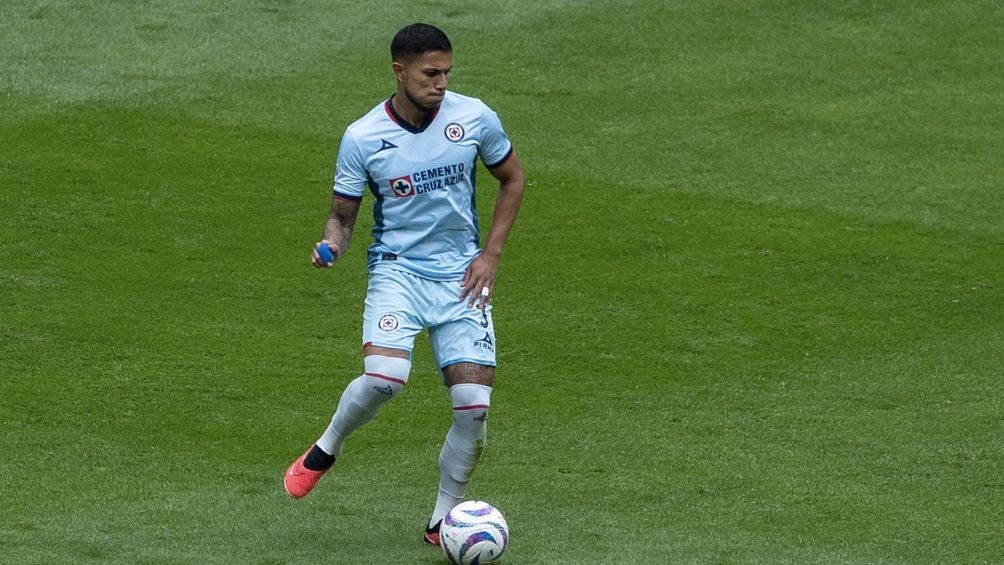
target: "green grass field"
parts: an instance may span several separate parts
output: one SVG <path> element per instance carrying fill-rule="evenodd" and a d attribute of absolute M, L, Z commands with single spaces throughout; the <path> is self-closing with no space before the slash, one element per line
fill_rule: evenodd
<path fill-rule="evenodd" d="M 280 487 L 284 467 L 323 431 L 345 383 L 360 371 L 359 336 L 372 199 L 368 199 L 350 254 L 331 272 L 310 269 L 307 256 L 328 209 L 332 166 L 343 128 L 393 91 L 387 45 L 396 29 L 415 20 L 440 25 L 456 46 L 452 89 L 482 98 L 498 111 L 526 167 L 529 184 L 521 215 L 503 258 L 495 303 L 500 352 L 488 447 L 468 494 L 500 506 L 512 525 L 511 564 L 784 563 L 1004 563 L 1004 210 L 1002 9 L 999 2 L 509 0 L 485 4 L 428 0 L 363 3 L 329 0 L 174 1 L 7 0 L 0 13 L 0 563 L 445 563 L 439 551 L 419 543 L 438 480 L 436 457 L 451 416 L 426 342 L 421 339 L 409 389 L 352 438 L 341 461 L 309 498 L 292 502 Z M 478 188 L 483 217 L 489 216 L 495 187 L 486 174 Z"/>

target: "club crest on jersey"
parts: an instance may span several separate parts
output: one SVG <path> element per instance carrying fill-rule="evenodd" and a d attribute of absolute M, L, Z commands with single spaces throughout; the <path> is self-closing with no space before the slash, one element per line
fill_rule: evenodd
<path fill-rule="evenodd" d="M 454 122 L 447 125 L 444 130 L 444 134 L 447 139 L 452 142 L 459 142 L 465 137 L 465 130 L 461 124 Z"/>
<path fill-rule="evenodd" d="M 390 186 L 396 197 L 405 197 L 412 196 L 416 193 L 410 174 L 402 177 L 393 178 L 389 180 Z"/>
<path fill-rule="evenodd" d="M 395 316 L 390 314 L 386 314 L 379 319 L 378 325 L 381 330 L 387 332 L 392 332 L 396 330 L 399 326 L 398 320 Z"/>

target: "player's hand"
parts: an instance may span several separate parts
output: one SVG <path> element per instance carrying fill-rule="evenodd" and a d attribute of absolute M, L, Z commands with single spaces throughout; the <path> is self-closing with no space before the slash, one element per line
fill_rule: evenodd
<path fill-rule="evenodd" d="M 341 251 L 335 243 L 326 240 L 322 240 L 314 244 L 312 251 L 311 263 L 316 268 L 330 268 L 335 260 L 340 257 Z M 324 247 L 330 252 L 330 257 L 322 257 Z"/>
<path fill-rule="evenodd" d="M 478 308 L 484 309 L 489 303 L 498 266 L 499 256 L 483 252 L 469 265 L 461 282 L 462 288 L 460 296 L 461 301 L 467 300 L 467 307 L 473 307 L 477 301 Z"/>

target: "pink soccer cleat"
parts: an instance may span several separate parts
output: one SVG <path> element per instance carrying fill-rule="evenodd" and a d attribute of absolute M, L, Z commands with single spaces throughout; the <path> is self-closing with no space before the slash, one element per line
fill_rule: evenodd
<path fill-rule="evenodd" d="M 303 464 L 304 460 L 311 451 L 308 449 L 288 467 L 284 477 L 284 486 L 288 495 L 294 499 L 298 499 L 307 495 L 316 485 L 319 480 L 325 473 L 328 469 L 320 470 L 311 470 L 306 468 Z"/>
<path fill-rule="evenodd" d="M 441 521 L 431 528 L 426 528 L 425 533 L 424 531 L 423 541 L 428 544 L 437 546 L 441 546 L 440 530 L 442 522 Z"/>

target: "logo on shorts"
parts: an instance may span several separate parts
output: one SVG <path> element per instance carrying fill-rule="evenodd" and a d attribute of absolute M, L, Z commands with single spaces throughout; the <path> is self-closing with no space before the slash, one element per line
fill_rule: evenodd
<path fill-rule="evenodd" d="M 465 130 L 461 124 L 454 122 L 447 125 L 444 130 L 445 137 L 450 141 L 455 143 L 461 141 L 465 135 Z"/>
<path fill-rule="evenodd" d="M 390 187 L 396 197 L 404 197 L 413 196 L 415 193 L 415 189 L 410 174 L 402 177 L 393 178 L 389 180 Z"/>
<path fill-rule="evenodd" d="M 494 353 L 494 344 L 490 334 L 486 332 L 484 338 L 480 339 L 474 341 L 474 347 L 482 349 Z"/>
<path fill-rule="evenodd" d="M 390 314 L 386 314 L 379 319 L 378 326 L 382 331 L 388 332 L 392 332 L 396 330 L 399 326 L 399 322 L 397 318 Z"/>

